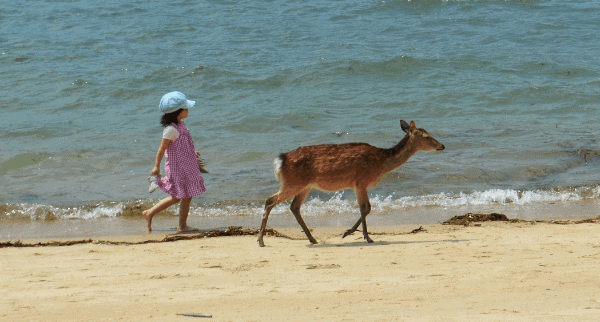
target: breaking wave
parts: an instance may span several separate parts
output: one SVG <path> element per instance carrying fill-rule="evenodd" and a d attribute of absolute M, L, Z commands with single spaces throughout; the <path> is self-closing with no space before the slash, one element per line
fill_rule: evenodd
<path fill-rule="evenodd" d="M 420 196 L 408 196 L 400 197 L 371 195 L 372 214 L 388 214 L 409 209 L 433 207 L 448 208 L 494 205 L 526 205 L 564 203 L 600 199 L 600 186 L 562 189 L 534 190 L 491 189 L 484 191 L 433 194 Z M 67 207 L 41 204 L 6 204 L 0 205 L 0 220 L 22 220 L 43 221 L 66 220 L 94 220 L 106 218 L 137 218 L 144 209 L 148 209 L 156 201 L 148 199 L 124 202 L 111 202 L 88 205 Z M 307 199 L 302 207 L 303 216 L 314 217 L 328 217 L 357 212 L 357 205 L 353 192 L 343 191 L 334 194 L 328 199 L 317 197 Z M 200 204 L 192 205 L 190 216 L 207 217 L 240 216 L 238 217 L 261 216 L 263 212 L 263 203 L 258 201 L 253 203 L 246 202 L 242 203 L 230 202 L 226 204 Z M 277 206 L 272 210 L 272 215 L 289 215 L 289 202 Z M 177 206 L 164 212 L 168 215 L 177 215 Z"/>

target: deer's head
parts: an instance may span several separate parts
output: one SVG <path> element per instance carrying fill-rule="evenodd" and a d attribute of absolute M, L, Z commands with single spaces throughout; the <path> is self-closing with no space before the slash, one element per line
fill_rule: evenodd
<path fill-rule="evenodd" d="M 413 147 L 417 150 L 430 151 L 441 151 L 445 149 L 445 146 L 432 137 L 426 130 L 421 128 L 417 128 L 415 122 L 411 120 L 410 125 L 402 119 L 400 122 L 402 130 L 407 133 L 411 142 L 413 143 Z"/>

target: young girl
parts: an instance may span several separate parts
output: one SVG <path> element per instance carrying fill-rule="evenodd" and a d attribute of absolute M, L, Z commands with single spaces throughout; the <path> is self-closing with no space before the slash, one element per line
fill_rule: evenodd
<path fill-rule="evenodd" d="M 191 201 L 193 196 L 200 195 L 205 191 L 204 181 L 200 173 L 199 153 L 195 151 L 193 140 L 182 120 L 188 117 L 188 110 L 195 105 L 195 101 L 189 101 L 183 93 L 175 91 L 165 94 L 160 101 L 159 108 L 163 115 L 160 121 L 164 128 L 162 140 L 157 153 L 154 167 L 150 173 L 155 176 L 160 176 L 160 166 L 163 156 L 166 152 L 165 172 L 166 176 L 157 178 L 156 182 L 159 188 L 171 196 L 161 200 L 151 208 L 141 213 L 147 222 L 148 230 L 151 231 L 152 218 L 159 212 L 181 201 L 179 215 L 179 223 L 177 229 L 177 233 L 193 230 L 186 225 Z"/>

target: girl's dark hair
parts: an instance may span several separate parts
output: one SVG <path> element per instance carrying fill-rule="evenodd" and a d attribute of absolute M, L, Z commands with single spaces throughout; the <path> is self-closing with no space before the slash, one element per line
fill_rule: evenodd
<path fill-rule="evenodd" d="M 164 114 L 161 118 L 160 122 L 163 127 L 166 127 L 172 124 L 172 123 L 179 124 L 178 120 L 177 119 L 178 115 L 183 111 L 183 109 L 179 109 L 175 111 L 170 113 Z"/>

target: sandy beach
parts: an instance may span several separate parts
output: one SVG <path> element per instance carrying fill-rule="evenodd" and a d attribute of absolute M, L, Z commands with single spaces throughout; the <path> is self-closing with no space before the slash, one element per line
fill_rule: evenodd
<path fill-rule="evenodd" d="M 320 244 L 310 245 L 299 228 L 277 230 L 296 239 L 265 236 L 266 248 L 257 247 L 256 236 L 222 237 L 138 245 L 112 245 L 92 243 L 60 247 L 1 248 L 0 321 L 189 321 L 202 320 L 225 321 L 597 321 L 600 314 L 600 296 L 598 224 L 590 223 L 564 225 L 544 223 L 483 222 L 481 226 L 425 225 L 420 233 L 410 233 L 416 226 L 373 226 L 369 229 L 375 244 L 364 243 L 360 232 L 341 240 L 343 229 L 315 228 L 313 234 Z M 142 237 L 110 237 L 114 240 L 140 241 Z M 203 314 L 213 318 L 190 317 L 179 314 Z"/>

